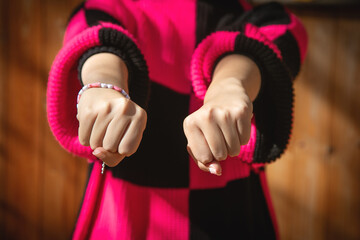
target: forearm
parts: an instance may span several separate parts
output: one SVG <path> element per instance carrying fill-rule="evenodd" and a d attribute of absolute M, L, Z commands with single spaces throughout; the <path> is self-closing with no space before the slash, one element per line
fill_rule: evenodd
<path fill-rule="evenodd" d="M 128 70 L 125 63 L 121 58 L 114 54 L 110 53 L 98 53 L 88 58 L 85 62 L 82 68 L 81 73 L 81 77 L 84 85 L 91 83 L 98 82 L 102 82 L 115 85 L 122 88 L 128 93 Z"/>
<path fill-rule="evenodd" d="M 261 83 L 261 76 L 260 71 L 258 67 L 254 61 L 247 57 L 243 55 L 237 54 L 233 54 L 223 58 L 216 66 L 214 72 L 212 80 L 204 99 L 205 103 L 215 95 L 222 94 L 226 94 L 230 91 L 234 90 L 243 89 L 252 102 L 254 101 L 258 94 L 260 89 Z"/>
<path fill-rule="evenodd" d="M 124 98 L 123 94 L 111 89 L 103 88 L 94 88 L 86 90 L 83 94 L 78 104 L 78 112 L 77 117 L 79 121 L 79 140 L 82 145 L 91 147 L 95 156 L 103 161 L 109 166 L 116 166 L 126 156 L 132 155 L 137 149 L 142 138 L 142 134 L 145 128 L 147 116 L 145 110 L 132 101 Z M 106 83 L 115 85 L 123 89 L 128 93 L 128 70 L 126 65 L 122 59 L 116 55 L 109 53 L 98 53 L 88 58 L 83 65 L 81 72 L 83 84 L 88 84 L 96 82 Z"/>

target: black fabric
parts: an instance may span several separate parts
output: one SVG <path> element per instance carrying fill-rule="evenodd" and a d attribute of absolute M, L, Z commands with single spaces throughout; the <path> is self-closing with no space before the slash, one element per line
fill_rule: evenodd
<path fill-rule="evenodd" d="M 291 130 L 292 121 L 293 93 L 292 81 L 299 71 L 300 65 L 300 60 L 299 49 L 296 40 L 289 31 L 274 41 L 282 53 L 283 61 L 281 61 L 271 49 L 260 42 L 249 38 L 239 33 L 235 43 L 235 53 L 246 55 L 254 60 L 260 68 L 262 76 L 262 86 L 258 96 L 254 104 L 254 111 L 257 127 L 257 142 L 254 157 L 254 162 L 271 162 L 280 156 L 286 148 Z M 275 24 L 290 24 L 290 18 L 285 8 L 280 4 L 274 2 L 260 5 L 242 14 L 243 10 L 237 1 L 233 1 L 225 8 L 221 6 L 224 2 L 204 1 L 198 1 L 197 12 L 197 22 L 202 22 L 204 25 L 197 25 L 197 44 L 207 35 L 214 31 L 222 30 L 229 31 L 238 31 L 243 32 L 246 23 L 250 23 L 259 27 Z M 218 61 L 227 54 L 216 60 Z"/>
<path fill-rule="evenodd" d="M 293 93 L 292 79 L 288 69 L 281 60 L 277 58 L 276 54 L 269 48 L 262 43 L 256 40 L 248 38 L 241 33 L 236 37 L 235 44 L 235 53 L 237 53 L 249 56 L 256 62 L 260 69 L 262 78 L 261 88 L 257 98 L 254 102 L 254 112 L 257 129 L 257 138 L 253 162 L 271 162 L 280 156 L 284 151 L 288 143 L 292 125 Z"/>
<path fill-rule="evenodd" d="M 278 38 L 274 40 L 274 42 L 278 47 L 281 52 L 284 63 L 285 62 L 291 73 L 293 78 L 294 78 L 298 75 L 300 68 L 301 61 L 300 60 L 300 53 L 299 48 L 297 42 L 295 38 L 290 31 L 287 31 L 286 33 L 282 35 Z"/>
<path fill-rule="evenodd" d="M 214 0 L 198 0 L 196 8 L 196 45 L 202 41 L 209 34 L 218 30 L 223 30 L 225 26 L 229 25 L 231 23 L 239 16 L 245 12 L 238 0 L 226 0 L 222 1 Z"/>
<path fill-rule="evenodd" d="M 101 22 L 109 22 L 122 26 L 122 24 L 117 19 L 105 12 L 100 10 L 94 9 L 89 9 L 85 8 L 85 16 L 88 26 L 93 26 L 97 25 Z"/>
<path fill-rule="evenodd" d="M 105 27 L 99 30 L 99 39 L 102 45 L 88 50 L 87 52 L 83 54 L 79 61 L 78 68 L 78 79 L 80 80 L 80 84 L 83 85 L 81 77 L 81 70 L 83 65 L 88 58 L 95 54 L 105 52 L 113 53 L 121 58 L 127 66 L 129 74 L 129 94 L 132 100 L 140 106 L 145 109 L 147 104 L 149 88 L 149 74 L 147 65 L 143 55 L 134 42 L 127 36 L 121 32 L 111 28 L 105 28 Z M 86 23 L 90 26 L 98 25 L 102 22 L 109 22 L 121 26 L 123 25 L 114 17 L 103 11 L 95 9 L 87 9 L 84 3 L 79 6 L 79 9 L 83 8 L 85 12 Z"/>
<path fill-rule="evenodd" d="M 259 176 L 253 172 L 250 177 L 229 182 L 226 187 L 217 189 L 195 190 L 190 190 L 189 207 L 189 218 L 191 219 L 190 228 L 190 239 L 198 240 L 213 239 L 267 239 L 265 240 L 275 239 L 275 233 L 264 195 L 263 194 Z"/>
<path fill-rule="evenodd" d="M 147 110 L 148 116 L 147 125 L 138 151 L 133 155 L 125 159 L 116 168 L 110 168 L 114 176 L 143 186 L 181 188 L 189 186 L 189 158 L 186 148 L 187 142 L 183 130 L 183 120 L 188 115 L 189 95 L 180 94 L 156 83 L 151 82 L 151 92 Z"/>
<path fill-rule="evenodd" d="M 127 67 L 129 75 L 128 86 L 129 84 L 129 94 L 132 100 L 140 106 L 145 109 L 147 108 L 148 95 L 149 91 L 149 74 L 147 65 L 143 55 L 133 41 L 129 37 L 122 33 L 114 29 L 108 28 L 103 28 L 99 30 L 99 37 L 101 45 L 88 50 L 88 51 L 83 54 L 79 61 L 78 70 L 78 77 L 80 81 L 81 85 L 83 84 L 81 77 L 81 70 L 86 60 L 93 55 L 99 53 L 107 52 L 112 53 L 120 57 L 125 63 Z"/>
<path fill-rule="evenodd" d="M 101 53 L 112 53 L 118 56 L 123 59 L 124 57 L 124 56 L 118 48 L 106 46 L 98 46 L 93 48 L 92 48 L 85 52 L 81 57 L 79 61 L 78 68 L 78 78 L 80 82 L 81 86 L 84 86 L 82 79 L 81 73 L 83 66 L 87 59 L 96 54 Z"/>
<path fill-rule="evenodd" d="M 261 27 L 271 25 L 285 25 L 290 24 L 291 20 L 288 13 L 282 4 L 274 2 L 266 4 L 262 4 L 243 14 L 238 16 L 234 21 L 229 23 L 228 25 L 224 25 L 220 30 L 233 31 L 238 31 L 243 32 L 246 24 L 250 23 L 258 27 Z M 295 38 L 289 31 L 288 31 L 282 35 L 278 38 L 273 41 L 278 47 L 282 54 L 283 60 L 286 66 L 290 71 L 293 78 L 296 77 L 300 69 L 300 57 L 299 48 Z"/>
<path fill-rule="evenodd" d="M 127 66 L 129 74 L 129 94 L 132 100 L 140 106 L 146 109 L 147 102 L 149 90 L 149 74 L 147 65 L 143 55 L 139 49 L 133 41 L 127 36 L 121 32 L 111 28 L 103 28 L 99 30 L 99 38 L 102 46 L 114 47 L 120 50 L 120 57 L 123 59 Z"/>
<path fill-rule="evenodd" d="M 261 26 L 284 24 L 288 24 L 290 23 L 290 19 L 283 5 L 280 4 L 275 2 L 270 2 L 272 3 L 263 4 L 258 6 L 247 12 L 242 16 L 239 18 L 237 22 L 242 24 L 247 23 L 251 23 L 256 26 L 260 27 Z"/>

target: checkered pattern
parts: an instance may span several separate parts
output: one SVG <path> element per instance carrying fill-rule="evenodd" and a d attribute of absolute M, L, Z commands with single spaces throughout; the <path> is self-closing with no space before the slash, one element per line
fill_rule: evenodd
<path fill-rule="evenodd" d="M 185 1 L 166 1 L 88 0 L 79 7 L 70 20 L 65 37 L 64 46 L 57 55 L 50 73 L 47 97 L 48 117 L 51 129 L 62 146 L 72 153 L 89 159 L 93 166 L 73 238 L 82 239 L 274 239 L 276 235 L 273 217 L 262 166 L 280 156 L 286 147 L 291 130 L 293 97 L 292 82 L 299 70 L 300 64 L 304 59 L 307 44 L 305 31 L 297 18 L 276 2 L 251 9 L 245 1 L 231 0 L 226 2 L 209 0 Z M 255 117 L 252 122 L 252 133 L 249 143 L 241 148 L 240 155 L 222 162 L 223 175 L 219 177 L 200 171 L 186 152 L 186 141 L 182 128 L 182 121 L 190 113 L 201 107 L 215 65 L 222 57 L 232 53 L 243 54 L 253 59 L 261 69 L 262 87 L 254 105 Z M 76 117 L 76 95 L 81 87 L 77 78 L 83 64 L 89 56 L 100 52 L 109 52 L 117 55 L 125 61 L 129 71 L 129 89 L 132 100 L 147 110 L 148 116 L 147 128 L 138 151 L 114 168 L 109 168 L 101 175 L 101 163 L 91 153 L 91 149 L 80 144 L 77 136 L 78 124 Z"/>

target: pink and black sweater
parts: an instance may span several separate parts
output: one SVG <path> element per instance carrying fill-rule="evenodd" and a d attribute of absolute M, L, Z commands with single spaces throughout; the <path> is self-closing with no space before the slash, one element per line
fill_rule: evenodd
<path fill-rule="evenodd" d="M 297 18 L 281 5 L 274 3 L 263 5 L 253 8 L 244 1 L 186 0 L 181 1 L 159 0 L 88 0 L 77 8 L 69 21 L 64 40 L 64 45 L 54 61 L 49 78 L 47 98 L 48 118 L 53 133 L 63 147 L 74 154 L 89 159 L 91 171 L 73 237 L 75 239 L 272 239 L 277 237 L 276 224 L 266 183 L 263 166 L 279 157 L 286 147 L 290 136 L 292 121 L 293 93 L 292 82 L 298 73 L 306 52 L 307 42 L 305 30 Z M 201 171 L 187 155 L 186 142 L 182 127 L 183 118 L 201 106 L 216 63 L 223 57 L 233 53 L 245 54 L 257 63 L 261 71 L 262 83 L 260 92 L 254 103 L 254 113 L 250 142 L 241 148 L 241 154 L 222 162 L 223 174 L 220 178 Z M 92 150 L 80 144 L 77 135 L 78 123 L 76 119 L 76 96 L 82 85 L 78 79 L 80 69 L 87 58 L 99 52 L 111 52 L 124 59 L 129 71 L 129 93 L 133 101 L 145 108 L 148 114 L 148 123 L 140 146 L 137 152 L 113 168 L 107 168 L 104 175 L 100 174 L 101 163 L 91 154 Z"/>

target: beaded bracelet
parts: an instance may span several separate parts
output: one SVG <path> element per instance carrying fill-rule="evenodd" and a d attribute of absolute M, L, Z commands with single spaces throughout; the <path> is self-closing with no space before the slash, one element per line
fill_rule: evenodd
<path fill-rule="evenodd" d="M 121 88 L 111 84 L 110 84 L 98 82 L 94 83 L 91 83 L 83 86 L 81 90 L 79 92 L 77 96 L 77 108 L 79 103 L 82 93 L 83 95 L 83 92 L 91 88 L 105 88 L 112 89 L 121 93 L 125 98 L 130 99 L 129 95 Z M 103 162 L 102 165 L 101 174 L 103 174 L 105 169 L 105 162 Z"/>
<path fill-rule="evenodd" d="M 130 99 L 129 95 L 126 92 L 126 91 L 121 88 L 114 85 L 105 83 L 97 82 L 95 83 L 91 83 L 83 86 L 81 90 L 79 92 L 77 96 L 77 107 L 80 100 L 80 98 L 84 91 L 85 91 L 91 88 L 105 88 L 112 89 L 119 92 L 125 97 L 128 99 Z"/>

